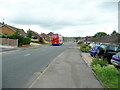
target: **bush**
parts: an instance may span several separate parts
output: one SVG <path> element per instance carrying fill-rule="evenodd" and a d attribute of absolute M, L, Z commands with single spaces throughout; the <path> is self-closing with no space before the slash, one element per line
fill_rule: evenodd
<path fill-rule="evenodd" d="M 101 67 L 100 64 L 96 64 L 98 65 L 93 65 L 92 68 L 95 72 L 98 78 L 99 80 L 100 78 L 100 80 L 105 87 L 108 88 L 118 88 L 118 74 L 116 73 L 118 73 L 117 69 L 113 66 L 112 65 L 110 66 L 105 66 Z"/>
<path fill-rule="evenodd" d="M 94 58 L 92 62 L 91 63 L 92 66 L 95 65 L 99 64 L 101 67 L 109 65 L 108 64 L 108 62 L 107 61 L 103 61 L 103 60 L 98 58 Z"/>
<path fill-rule="evenodd" d="M 9 36 L 7 35 L 0 35 L 0 38 L 9 38 Z"/>
<path fill-rule="evenodd" d="M 89 52 L 89 48 L 90 49 L 88 45 L 89 44 L 85 44 L 84 43 L 80 44 L 80 50 L 83 52 Z"/>
<path fill-rule="evenodd" d="M 21 42 L 25 45 L 26 44 L 30 44 L 31 40 L 32 39 L 25 37 L 27 38 L 23 38 L 23 42 Z"/>

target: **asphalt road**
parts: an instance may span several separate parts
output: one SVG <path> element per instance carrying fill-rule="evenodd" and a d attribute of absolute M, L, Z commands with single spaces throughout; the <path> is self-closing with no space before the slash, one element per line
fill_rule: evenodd
<path fill-rule="evenodd" d="M 69 43 L 66 43 L 61 46 L 48 46 L 46 45 L 41 47 L 41 48 L 26 50 L 18 52 L 14 52 L 13 54 L 13 52 L 8 54 L 3 54 L 2 57 L 2 76 L 3 74 L 2 82 L 3 88 L 26 88 L 30 86 L 33 81 L 37 78 L 40 73 L 41 70 L 42 72 L 43 67 L 45 67 L 47 65 L 56 57 L 61 53 L 66 50 L 69 46 L 73 45 L 73 43 L 71 42 L 67 42 Z"/>

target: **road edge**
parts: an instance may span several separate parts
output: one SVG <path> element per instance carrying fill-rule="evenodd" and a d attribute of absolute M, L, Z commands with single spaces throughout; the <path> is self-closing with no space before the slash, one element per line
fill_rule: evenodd
<path fill-rule="evenodd" d="M 49 63 L 40 70 L 41 73 L 40 73 L 36 79 L 32 82 L 30 86 L 26 87 L 28 88 L 32 88 L 32 87 L 37 81 L 38 80 L 43 76 L 43 75 L 49 68 L 56 60 L 56 59 L 62 55 L 63 54 L 65 53 L 63 52 L 61 53 L 56 57 Z"/>

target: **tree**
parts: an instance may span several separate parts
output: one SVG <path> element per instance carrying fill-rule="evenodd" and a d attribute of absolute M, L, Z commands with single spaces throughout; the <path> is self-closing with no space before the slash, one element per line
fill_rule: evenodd
<path fill-rule="evenodd" d="M 100 37 L 107 36 L 107 33 L 103 32 L 100 32 L 96 33 L 93 37 L 93 38 Z"/>
<path fill-rule="evenodd" d="M 29 29 L 27 32 L 27 37 L 32 38 L 32 31 Z"/>
<path fill-rule="evenodd" d="M 110 34 L 113 35 L 117 35 L 120 34 L 115 31 L 115 30 Z"/>
<path fill-rule="evenodd" d="M 30 44 L 31 40 L 31 39 L 27 37 L 27 38 L 23 36 L 25 35 L 20 35 L 19 32 L 18 28 L 15 33 L 11 35 L 7 36 L 11 39 L 18 39 L 18 46 L 21 46 L 26 44 Z"/>

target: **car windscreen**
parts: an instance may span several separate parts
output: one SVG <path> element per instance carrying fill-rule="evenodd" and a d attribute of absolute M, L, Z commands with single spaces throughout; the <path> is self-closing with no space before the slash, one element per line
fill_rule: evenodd
<path fill-rule="evenodd" d="M 118 46 L 110 46 L 109 49 L 109 51 L 117 51 L 118 50 Z"/>

